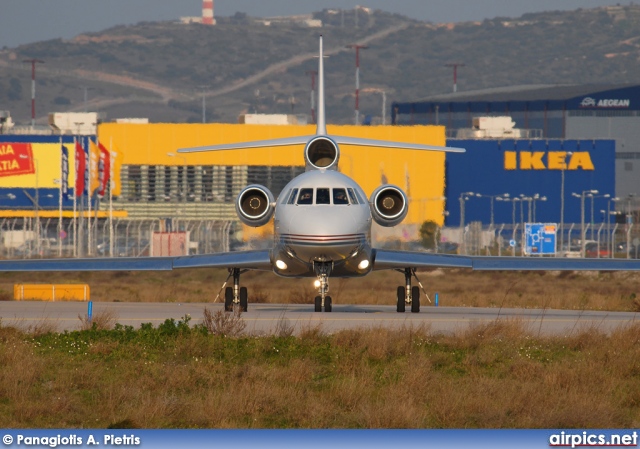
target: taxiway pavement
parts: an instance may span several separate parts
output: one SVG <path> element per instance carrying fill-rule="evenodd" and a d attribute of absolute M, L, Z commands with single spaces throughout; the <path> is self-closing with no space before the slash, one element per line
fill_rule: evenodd
<path fill-rule="evenodd" d="M 433 333 L 454 333 L 463 331 L 476 324 L 484 324 L 497 320 L 518 320 L 529 333 L 545 335 L 569 335 L 588 328 L 595 328 L 604 332 L 609 332 L 618 327 L 631 325 L 640 319 L 640 314 L 623 312 L 480 308 L 423 306 L 420 313 L 396 313 L 395 306 L 377 305 L 334 305 L 331 313 L 313 313 L 313 305 L 249 304 L 249 311 L 241 315 L 247 325 L 245 332 L 260 335 L 274 333 L 278 329 L 293 327 L 295 333 L 317 327 L 328 333 L 344 329 L 387 327 L 398 328 L 409 326 L 423 326 Z M 45 323 L 57 331 L 78 330 L 81 324 L 80 317 L 88 315 L 88 303 L 76 302 L 2 301 L 0 305 L 0 317 L 2 326 L 14 326 L 26 329 Z M 180 319 L 188 315 L 192 324 L 201 323 L 205 307 L 214 312 L 222 309 L 223 305 L 218 303 L 145 303 L 93 302 L 93 316 L 109 310 L 120 324 L 138 327 L 142 324 L 149 322 L 156 326 L 169 318 Z"/>

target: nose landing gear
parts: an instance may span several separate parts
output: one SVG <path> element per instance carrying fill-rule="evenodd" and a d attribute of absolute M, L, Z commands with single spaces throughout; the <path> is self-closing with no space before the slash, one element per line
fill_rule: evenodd
<path fill-rule="evenodd" d="M 314 265 L 315 271 L 318 278 L 315 284 L 317 288 L 319 295 L 315 297 L 314 306 L 314 312 L 322 312 L 323 306 L 325 312 L 332 312 L 332 298 L 327 294 L 329 291 L 329 276 L 332 268 L 332 264 L 328 262 L 315 262 Z"/>

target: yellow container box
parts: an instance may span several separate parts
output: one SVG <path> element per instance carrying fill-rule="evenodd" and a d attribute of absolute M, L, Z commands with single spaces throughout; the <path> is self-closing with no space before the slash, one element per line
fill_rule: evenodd
<path fill-rule="evenodd" d="M 14 284 L 14 300 L 19 301 L 28 300 L 51 301 L 90 301 L 90 288 L 88 284 Z"/>

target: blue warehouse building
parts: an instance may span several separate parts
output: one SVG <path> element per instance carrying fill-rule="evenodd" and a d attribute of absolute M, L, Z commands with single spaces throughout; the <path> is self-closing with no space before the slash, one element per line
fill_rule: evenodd
<path fill-rule="evenodd" d="M 582 146 L 589 140 L 615 140 L 615 150 L 610 150 L 611 143 L 596 143 L 591 154 L 594 158 L 595 171 L 567 170 L 566 187 L 569 193 L 591 188 L 617 196 L 620 200 L 614 205 L 618 211 L 640 215 L 640 85 L 535 85 L 530 86 L 516 86 L 446 94 L 431 97 L 418 101 L 393 103 L 391 108 L 392 122 L 397 125 L 426 124 L 445 125 L 450 139 L 468 137 L 473 125 L 473 119 L 479 117 L 511 116 L 521 137 L 528 139 L 516 145 L 543 147 L 559 146 L 570 147 L 576 140 Z M 517 170 L 508 173 L 494 172 L 495 179 L 517 183 L 514 187 L 509 184 L 491 189 L 484 181 L 474 189 L 468 179 L 460 180 L 456 177 L 464 171 L 453 156 L 449 158 L 452 164 L 448 179 L 451 196 L 466 189 L 458 186 L 459 181 L 472 190 L 493 190 L 497 194 L 506 188 L 517 193 L 527 185 L 541 192 L 543 185 L 556 192 L 547 203 L 539 206 L 543 211 L 558 199 L 561 170 L 554 169 L 525 171 Z M 465 156 L 472 159 L 484 170 L 488 168 L 482 158 L 501 158 L 505 156 L 488 149 L 497 145 L 503 148 L 508 143 L 474 143 L 470 140 L 467 146 L 474 149 Z M 567 215 L 571 221 L 575 220 L 575 203 L 567 200 Z M 449 224 L 457 224 L 458 212 L 449 204 Z M 475 148 L 485 148 L 483 157 L 468 154 L 475 152 Z M 556 204 L 558 210 L 553 221 L 558 220 L 560 206 Z M 600 203 L 597 210 L 607 209 Z M 495 171 L 497 159 L 491 167 Z M 602 158 L 613 158 L 605 162 Z M 608 171 L 613 164 L 613 172 Z"/>
<path fill-rule="evenodd" d="M 446 161 L 446 182 L 445 195 L 447 199 L 446 209 L 449 214 L 444 221 L 447 226 L 460 226 L 462 212 L 465 224 L 478 221 L 487 225 L 492 222 L 491 210 L 493 202 L 493 224 L 509 224 L 532 221 L 554 223 L 581 223 L 582 201 L 573 194 L 581 195 L 585 191 L 597 190 L 595 197 L 585 197 L 585 222 L 590 222 L 592 215 L 595 223 L 606 222 L 606 215 L 599 211 L 615 208 L 615 204 L 609 200 L 615 197 L 615 141 L 609 140 L 521 139 L 517 140 L 465 140 L 449 139 L 447 145 L 466 148 L 466 153 L 448 153 Z M 561 195 L 564 174 L 564 220 L 561 220 Z"/>

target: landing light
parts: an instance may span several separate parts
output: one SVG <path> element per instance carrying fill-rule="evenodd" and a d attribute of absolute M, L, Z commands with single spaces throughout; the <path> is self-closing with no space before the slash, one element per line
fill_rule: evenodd
<path fill-rule="evenodd" d="M 358 267 L 360 270 L 364 270 L 368 268 L 370 263 L 369 262 L 367 259 L 363 259 L 358 265 Z"/>
<path fill-rule="evenodd" d="M 287 265 L 284 261 L 280 260 L 276 260 L 275 264 L 277 268 L 281 270 L 285 270 L 287 269 Z"/>
<path fill-rule="evenodd" d="M 321 284 L 320 280 L 315 280 L 314 283 L 314 287 L 316 288 L 320 288 Z"/>

